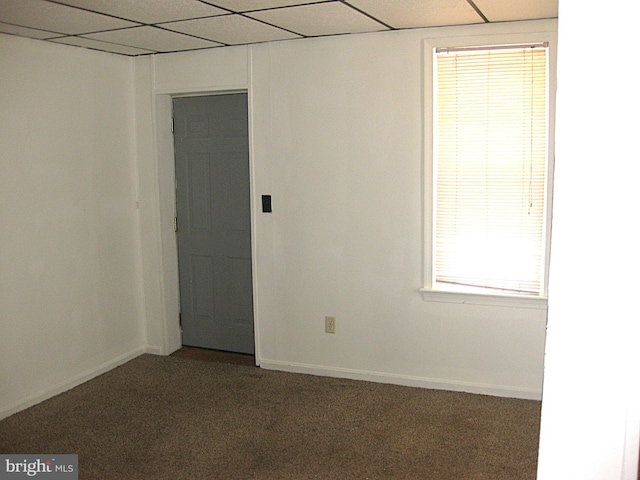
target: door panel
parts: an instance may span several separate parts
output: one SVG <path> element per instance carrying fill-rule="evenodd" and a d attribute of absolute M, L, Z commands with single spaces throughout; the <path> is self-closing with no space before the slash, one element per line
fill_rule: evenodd
<path fill-rule="evenodd" d="M 254 353 L 252 275 L 251 264 L 250 197 L 249 172 L 247 94 L 233 94 L 216 96 L 177 98 L 173 100 L 176 173 L 176 197 L 178 252 L 183 345 L 195 346 L 244 353 Z"/>

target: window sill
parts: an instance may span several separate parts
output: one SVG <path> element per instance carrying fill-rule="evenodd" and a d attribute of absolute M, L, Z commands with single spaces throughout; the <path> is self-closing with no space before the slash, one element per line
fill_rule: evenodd
<path fill-rule="evenodd" d="M 480 289 L 470 289 L 467 291 L 442 288 L 438 285 L 436 289 L 422 288 L 420 290 L 424 301 L 428 302 L 475 305 L 498 306 L 547 310 L 547 297 L 535 296 L 509 294 L 486 293 Z"/>

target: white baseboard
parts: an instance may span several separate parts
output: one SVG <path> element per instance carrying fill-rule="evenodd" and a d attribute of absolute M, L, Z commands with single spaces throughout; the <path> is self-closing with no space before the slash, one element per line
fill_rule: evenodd
<path fill-rule="evenodd" d="M 144 353 L 146 353 L 156 355 L 164 355 L 163 348 L 159 346 L 146 345 Z"/>
<path fill-rule="evenodd" d="M 455 381 L 422 377 L 366 371 L 278 361 L 276 360 L 260 359 L 260 367 L 269 370 L 273 370 L 339 378 L 344 378 L 414 387 L 464 392 L 503 397 L 533 400 L 541 400 L 542 390 L 498 385 Z M 87 371 L 17 402 L 0 409 L 0 420 L 79 385 L 133 359 L 144 353 L 162 355 L 162 348 L 154 346 L 141 346 Z"/>
<path fill-rule="evenodd" d="M 542 389 L 536 389 L 498 385 L 447 380 L 367 371 L 295 363 L 264 359 L 260 359 L 260 367 L 265 369 L 339 378 L 343 378 L 406 386 L 442 390 L 455 391 L 502 397 L 532 400 L 542 400 Z"/>
<path fill-rule="evenodd" d="M 60 383 L 0 409 L 0 419 L 5 418 L 79 385 L 135 358 L 142 354 L 147 353 L 149 349 L 147 347 L 141 346 L 89 370 L 68 379 Z"/>

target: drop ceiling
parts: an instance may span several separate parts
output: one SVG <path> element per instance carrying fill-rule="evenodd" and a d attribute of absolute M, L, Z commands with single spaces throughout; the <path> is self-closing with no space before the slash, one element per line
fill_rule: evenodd
<path fill-rule="evenodd" d="M 556 18 L 558 14 L 558 0 L 0 0 L 0 33 L 10 34 L 132 56 L 323 36 L 385 31 L 414 28 Z"/>

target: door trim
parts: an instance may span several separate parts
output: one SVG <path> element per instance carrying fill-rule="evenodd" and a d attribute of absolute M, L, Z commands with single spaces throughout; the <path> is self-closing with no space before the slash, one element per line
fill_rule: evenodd
<path fill-rule="evenodd" d="M 157 199 L 159 211 L 158 239 L 160 256 L 159 261 L 160 289 L 161 293 L 162 331 L 161 335 L 163 339 L 162 353 L 168 355 L 181 348 L 181 333 L 178 318 L 180 310 L 178 268 L 177 238 L 174 229 L 174 219 L 176 214 L 175 165 L 173 134 L 171 130 L 172 116 L 172 97 L 180 97 L 242 93 L 247 93 L 248 109 L 250 206 L 251 228 L 251 251 L 254 322 L 254 348 L 256 365 L 260 365 L 259 317 L 257 284 L 256 225 L 256 209 L 255 170 L 253 150 L 251 93 L 245 84 L 236 88 L 227 87 L 217 90 L 188 92 L 182 91 L 173 93 L 165 92 L 154 94 L 154 131 L 157 166 Z"/>

